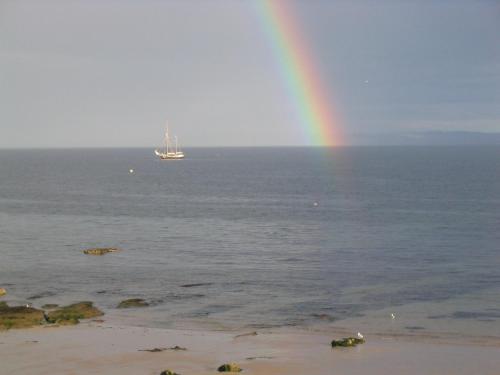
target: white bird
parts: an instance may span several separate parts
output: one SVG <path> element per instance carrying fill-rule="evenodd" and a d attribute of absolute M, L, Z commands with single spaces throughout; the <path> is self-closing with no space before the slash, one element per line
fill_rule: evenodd
<path fill-rule="evenodd" d="M 357 334 L 358 338 L 363 339 L 364 337 L 359 331 Z"/>
<path fill-rule="evenodd" d="M 391 313 L 391 318 L 394 319 L 395 319 L 395 314 L 393 313 Z"/>
<path fill-rule="evenodd" d="M 129 172 L 130 173 L 134 173 L 134 169 L 130 169 Z"/>
<path fill-rule="evenodd" d="M 314 207 L 315 205 L 315 207 L 319 205 L 319 203 L 318 202 L 314 202 L 313 205 Z"/>
<path fill-rule="evenodd" d="M 33 306 L 29 303 L 25 305 L 27 309 L 28 308 L 31 308 Z"/>

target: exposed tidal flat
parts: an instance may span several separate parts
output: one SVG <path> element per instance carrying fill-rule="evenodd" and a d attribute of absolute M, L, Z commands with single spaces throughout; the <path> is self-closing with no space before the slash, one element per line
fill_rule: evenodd
<path fill-rule="evenodd" d="M 95 322 L 84 320 L 77 326 L 1 331 L 0 336 L 0 361 L 8 373 L 87 373 L 137 373 L 158 374 L 166 368 L 181 374 L 214 373 L 221 364 L 236 361 L 246 373 L 331 374 L 333 370 L 344 373 L 498 374 L 496 355 L 500 333 L 500 259 L 498 255 L 500 211 L 500 149 L 492 147 L 388 148 L 300 149 L 193 149 L 181 163 L 161 163 L 147 150 L 92 150 L 0 151 L 0 286 L 8 292 L 0 298 L 11 306 L 30 304 L 39 309 L 47 305 L 67 306 L 80 301 L 92 301 L 105 315 Z M 333 350 L 329 342 L 361 332 L 368 341 L 359 347 Z M 83 250 L 107 247 L 122 249 L 102 256 L 84 255 Z M 139 350 L 177 346 L 186 347 L 186 352 Z M 117 308 L 126 299 L 142 306 Z M 430 358 L 424 365 L 419 358 Z"/>
<path fill-rule="evenodd" d="M 398 374 L 415 375 L 419 374 L 440 375 L 444 374 L 465 375 L 473 374 L 497 375 L 500 367 L 499 346 L 412 340 L 390 337 L 371 337 L 365 344 L 351 348 L 332 348 L 330 344 L 331 336 L 320 332 L 314 333 L 282 328 L 263 332 L 256 335 L 237 335 L 233 332 L 182 330 L 111 325 L 91 322 L 69 327 L 49 328 L 36 328 L 28 330 L 11 330 L 0 334 L 0 354 L 2 374 L 107 374 L 134 375 L 139 374 L 158 375 L 167 369 L 179 374 L 213 375 L 224 364 L 233 362 L 247 374 L 266 375 L 270 374 L 287 375 L 315 374 L 319 375 L 368 373 L 377 375 Z M 168 350 L 176 346 L 182 347 L 186 350 Z M 167 350 L 153 350 L 164 346 Z"/>

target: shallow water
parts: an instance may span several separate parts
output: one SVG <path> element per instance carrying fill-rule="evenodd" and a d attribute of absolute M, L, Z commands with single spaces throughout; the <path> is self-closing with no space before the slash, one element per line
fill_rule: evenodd
<path fill-rule="evenodd" d="M 258 327 L 322 323 L 396 332 L 413 332 L 500 335 L 500 147 L 355 147 L 330 150 L 314 148 L 188 149 L 186 161 L 158 161 L 149 149 L 53 150 L 0 150 L 0 285 L 8 289 L 11 302 L 62 303 L 84 299 L 93 300 L 111 315 L 142 324 L 173 327 L 201 324 L 215 328 Z M 115 310 L 120 299 L 142 296 L 153 303 L 148 309 Z M 96 246 L 117 246 L 124 251 L 100 257 L 84 256 L 81 250 Z"/>

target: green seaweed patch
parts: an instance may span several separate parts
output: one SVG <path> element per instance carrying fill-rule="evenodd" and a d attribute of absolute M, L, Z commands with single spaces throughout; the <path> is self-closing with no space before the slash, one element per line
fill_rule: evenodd
<path fill-rule="evenodd" d="M 50 310 L 53 309 L 57 308 L 60 305 L 56 304 L 44 304 L 43 306 L 42 304 L 42 309 Z"/>
<path fill-rule="evenodd" d="M 227 363 L 229 364 L 224 364 L 218 367 L 218 371 L 221 372 L 240 372 L 243 370 L 235 363 Z"/>
<path fill-rule="evenodd" d="M 43 324 L 45 320 L 43 311 L 35 308 L 23 306 L 14 306 L 10 307 L 3 301 L 0 305 L 0 330 L 4 329 L 19 328 L 27 328 Z"/>
<path fill-rule="evenodd" d="M 167 369 L 167 370 L 162 371 L 160 374 L 161 375 L 181 375 L 177 373 L 176 373 L 173 371 Z"/>
<path fill-rule="evenodd" d="M 117 308 L 125 308 L 144 307 L 149 306 L 149 302 L 148 304 L 145 300 L 138 298 L 135 298 L 131 299 L 127 299 L 122 301 L 118 304 Z"/>
<path fill-rule="evenodd" d="M 361 338 L 347 337 L 349 338 L 345 338 L 338 340 L 334 340 L 331 342 L 331 346 L 334 347 L 354 347 L 358 345 L 358 344 L 362 344 L 365 343 L 365 340 Z"/>
<path fill-rule="evenodd" d="M 116 248 L 92 248 L 90 249 L 83 250 L 83 253 L 89 255 L 104 255 L 108 253 L 117 252 L 120 250 Z"/>
<path fill-rule="evenodd" d="M 80 319 L 87 319 L 95 317 L 105 315 L 98 308 L 94 307 L 92 302 L 88 301 L 81 302 L 62 307 L 56 310 L 50 312 L 46 314 L 46 318 L 49 323 L 55 323 L 63 325 L 71 325 L 78 324 Z"/>

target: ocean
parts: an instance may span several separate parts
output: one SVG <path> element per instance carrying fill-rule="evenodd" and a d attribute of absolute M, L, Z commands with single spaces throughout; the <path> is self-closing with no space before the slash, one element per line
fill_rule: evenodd
<path fill-rule="evenodd" d="M 211 329 L 253 329 L 272 327 L 341 327 L 361 332 L 500 337 L 500 147 L 476 146 L 433 147 L 245 148 L 187 148 L 185 161 L 159 161 L 149 149 L 0 150 L 0 285 L 9 291 L 3 299 L 11 303 L 31 303 L 35 305 L 91 300 L 106 312 L 106 317 L 136 325 L 160 327 L 203 327 Z M 141 309 L 115 309 L 120 300 L 135 297 L 147 299 L 152 305 Z M 84 255 L 81 250 L 92 247 L 119 247 L 122 251 L 100 257 Z"/>

